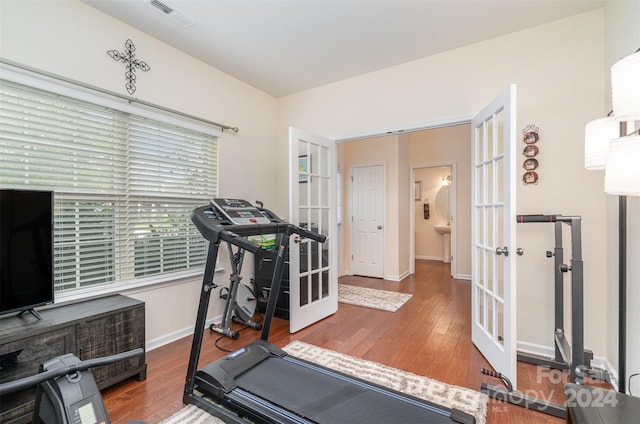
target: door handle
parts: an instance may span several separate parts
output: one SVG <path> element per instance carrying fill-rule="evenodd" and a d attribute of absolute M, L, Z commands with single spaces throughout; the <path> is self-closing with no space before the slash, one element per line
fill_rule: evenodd
<path fill-rule="evenodd" d="M 499 247 L 495 249 L 497 250 L 494 252 L 498 255 L 500 255 L 504 254 L 504 256 L 508 256 L 509 254 L 509 250 L 507 246 L 506 246 L 502 248 Z"/>
<path fill-rule="evenodd" d="M 301 238 L 298 235 L 294 235 L 293 240 L 294 243 L 298 244 L 301 242 Z"/>
<path fill-rule="evenodd" d="M 517 248 L 516 253 L 518 256 L 522 256 L 524 254 L 524 250 L 521 248 Z"/>
<path fill-rule="evenodd" d="M 378 225 L 377 228 L 379 230 L 383 228 L 382 225 Z"/>

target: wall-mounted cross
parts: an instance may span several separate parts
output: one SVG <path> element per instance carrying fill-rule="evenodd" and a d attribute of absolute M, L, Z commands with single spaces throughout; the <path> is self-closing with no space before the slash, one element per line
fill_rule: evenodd
<path fill-rule="evenodd" d="M 136 90 L 135 81 L 136 83 L 136 77 L 135 72 L 137 68 L 145 72 L 151 69 L 149 65 L 144 61 L 135 58 L 135 46 L 129 38 L 125 43 L 126 50 L 123 54 L 115 50 L 110 50 L 106 53 L 115 60 L 126 64 L 126 88 L 129 94 L 133 94 Z"/>

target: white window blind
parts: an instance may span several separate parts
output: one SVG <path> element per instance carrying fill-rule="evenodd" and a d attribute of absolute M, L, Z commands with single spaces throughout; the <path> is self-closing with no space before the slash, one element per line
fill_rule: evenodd
<path fill-rule="evenodd" d="M 190 220 L 190 213 L 196 207 L 205 203 L 217 193 L 217 140 L 215 136 L 68 97 L 2 80 L 0 86 L 0 186 L 6 188 L 54 190 L 54 245 L 55 291 L 61 292 L 105 285 L 143 282 L 150 277 L 174 278 L 176 273 L 202 268 L 205 259 L 206 244 Z"/>

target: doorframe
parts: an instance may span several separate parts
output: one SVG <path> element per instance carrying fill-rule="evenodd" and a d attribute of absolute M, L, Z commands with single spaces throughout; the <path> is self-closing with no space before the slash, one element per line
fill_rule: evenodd
<path fill-rule="evenodd" d="M 455 126 L 469 123 L 470 124 L 475 114 L 466 114 L 464 115 L 451 116 L 410 125 L 401 125 L 357 133 L 347 134 L 330 137 L 336 141 L 336 143 L 341 143 L 377 137 L 414 132 L 451 126 Z"/>
<path fill-rule="evenodd" d="M 423 122 L 418 122 L 414 124 L 398 125 L 364 131 L 356 133 L 336 135 L 330 137 L 338 144 L 378 137 L 415 132 L 452 126 L 471 124 L 473 118 L 477 113 L 454 115 L 437 119 L 433 119 Z M 410 274 L 415 274 L 415 249 L 414 242 L 411 242 L 409 247 L 412 260 L 410 262 Z M 338 244 L 338 254 L 342 255 L 345 250 L 344 241 L 344 237 Z M 405 217 L 412 222 L 411 210 Z M 410 235 L 416 230 L 412 228 L 409 238 L 415 240 L 415 236 Z M 410 172 L 410 183 L 413 184 L 413 172 Z M 345 266 L 345 271 L 348 275 L 351 271 Z M 413 193 L 413 188 L 411 185 L 409 193 Z M 415 214 L 415 206 L 412 201 L 413 208 L 412 210 Z M 469 137 L 469 145 L 471 145 L 471 137 Z M 385 185 L 385 197 L 387 189 Z"/>
<path fill-rule="evenodd" d="M 413 192 L 413 184 L 415 180 L 415 170 L 432 168 L 447 167 L 451 167 L 451 174 L 450 197 L 457 199 L 457 161 L 421 164 L 411 165 L 410 174 L 410 178 L 411 192 Z M 452 259 L 450 265 L 450 273 L 452 277 L 456 278 L 457 274 L 457 264 L 458 260 L 457 249 L 457 200 L 451 203 L 450 201 L 451 229 L 451 253 Z M 410 275 L 415 273 L 415 205 L 416 201 L 412 198 L 410 201 L 410 241 Z"/>
<path fill-rule="evenodd" d="M 386 278 L 386 246 L 387 224 L 386 220 L 387 216 L 386 206 L 387 192 L 387 167 L 386 162 L 373 162 L 369 163 L 362 163 L 354 164 L 349 167 L 349 220 L 349 258 L 350 258 L 353 253 L 353 209 L 354 194 L 353 185 L 353 168 L 359 168 L 374 167 L 381 166 L 383 169 L 383 207 L 382 211 L 383 219 L 383 235 L 382 278 Z M 350 275 L 353 275 L 352 265 L 352 259 L 348 259 L 349 264 L 348 271 Z"/>

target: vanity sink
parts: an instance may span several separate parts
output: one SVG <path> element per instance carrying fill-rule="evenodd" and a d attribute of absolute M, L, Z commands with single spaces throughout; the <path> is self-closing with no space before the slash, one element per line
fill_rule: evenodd
<path fill-rule="evenodd" d="M 451 226 L 447 225 L 434 225 L 435 230 L 439 233 L 441 234 L 450 233 L 451 231 Z"/>
<path fill-rule="evenodd" d="M 434 225 L 434 229 L 440 234 L 442 235 L 443 239 L 443 259 L 442 259 L 444 263 L 451 263 L 451 226 L 447 225 Z"/>

